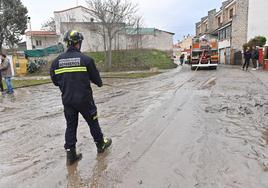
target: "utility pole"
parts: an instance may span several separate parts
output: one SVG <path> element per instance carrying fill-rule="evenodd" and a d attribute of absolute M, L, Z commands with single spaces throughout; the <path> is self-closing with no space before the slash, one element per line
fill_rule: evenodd
<path fill-rule="evenodd" d="M 1 17 L 2 15 L 4 11 L 3 12 L 4 6 L 3 8 L 4 4 L 3 6 L 3 2 L 4 1 L 0 0 L 0 13 Z"/>
<path fill-rule="evenodd" d="M 28 19 L 29 26 L 30 34 L 31 48 L 32 49 L 33 49 L 33 45 L 32 36 L 31 21 L 31 17 L 26 18 Z"/>

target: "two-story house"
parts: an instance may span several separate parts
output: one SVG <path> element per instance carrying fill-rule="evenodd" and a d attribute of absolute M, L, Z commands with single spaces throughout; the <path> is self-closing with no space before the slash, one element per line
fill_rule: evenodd
<path fill-rule="evenodd" d="M 218 42 L 219 50 L 220 62 L 226 64 L 237 64 L 241 63 L 241 59 L 234 59 L 234 53 L 241 53 L 243 49 L 243 45 L 251 39 L 258 35 L 265 36 L 268 40 L 268 26 L 267 24 L 268 18 L 266 15 L 266 7 L 268 7 L 268 0 L 228 0 L 223 2 L 221 7 L 219 11 L 215 13 L 214 18 L 210 18 L 216 23 L 216 31 L 208 30 L 207 33 L 214 34 L 218 34 Z M 196 23 L 196 34 L 199 35 L 206 34 L 206 32 L 198 27 L 200 24 L 204 24 L 201 18 L 201 22 Z"/>
<path fill-rule="evenodd" d="M 235 14 L 236 8 L 236 1 L 225 1 L 227 2 L 223 2 L 221 9 L 216 15 L 216 19 L 218 28 L 218 44 L 220 61 L 221 63 L 230 64 L 231 58 L 231 47 L 232 25 L 232 21 Z"/>

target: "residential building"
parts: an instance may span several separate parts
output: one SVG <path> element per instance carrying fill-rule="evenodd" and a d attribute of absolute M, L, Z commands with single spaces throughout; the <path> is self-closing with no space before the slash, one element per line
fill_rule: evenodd
<path fill-rule="evenodd" d="M 25 33 L 26 37 L 26 44 L 28 50 L 45 48 L 63 42 L 63 38 L 66 31 L 74 29 L 83 33 L 84 39 L 81 50 L 84 51 L 104 51 L 107 47 L 107 32 L 106 35 L 106 39 L 104 42 L 102 28 L 102 23 L 94 21 L 88 12 L 88 9 L 82 6 L 78 6 L 72 8 L 60 11 L 55 11 L 54 16 L 56 28 L 56 32 L 48 31 L 28 31 Z M 164 51 L 172 51 L 173 47 L 173 39 L 174 33 L 153 28 L 128 28 L 124 25 L 118 24 L 118 27 L 123 28 L 122 31 L 118 32 L 112 41 L 112 50 L 135 49 L 135 48 L 148 49 L 156 49 Z"/>
<path fill-rule="evenodd" d="M 82 22 L 90 22 L 91 18 L 90 14 L 88 13 L 88 9 L 85 7 L 81 6 L 77 6 L 75 7 L 59 11 L 54 11 L 54 16 L 56 29 L 56 33 L 59 35 L 65 32 L 62 27 L 61 23 L 66 23 L 71 22 L 69 23 Z"/>
<path fill-rule="evenodd" d="M 266 8 L 268 5 L 268 0 L 228 0 L 223 2 L 221 7 L 219 11 L 215 13 L 213 9 L 211 14 L 215 14 L 214 17 L 211 17 L 211 21 L 214 28 L 216 22 L 216 28 L 214 31 L 209 29 L 209 16 L 207 16 L 207 20 L 202 17 L 201 22 L 196 23 L 196 35 L 199 36 L 206 34 L 212 34 L 218 36 L 218 41 L 220 61 L 221 63 L 230 64 L 237 64 L 241 63 L 241 58 L 240 59 L 235 58 L 236 54 L 240 54 L 240 58 L 243 49 L 243 45 L 251 39 L 258 35 L 265 36 L 268 40 L 268 25 L 266 24 L 268 20 L 266 13 Z M 206 27 L 206 23 L 208 29 L 204 30 Z"/>
<path fill-rule="evenodd" d="M 63 37 L 65 32 L 71 29 L 75 29 L 81 32 L 84 36 L 84 41 L 81 50 L 84 51 L 104 51 L 105 47 L 105 42 L 107 47 L 107 35 L 106 40 L 104 43 L 102 28 L 102 23 L 94 21 L 88 12 L 88 9 L 82 6 L 76 7 L 60 11 L 55 11 L 54 14 L 56 26 L 56 32 L 59 36 L 59 41 L 63 42 Z M 127 28 L 124 24 L 124 26 L 118 24 L 119 28 L 126 28 L 116 34 L 112 41 L 112 50 L 132 49 L 137 48 L 156 49 L 166 51 L 172 51 L 173 45 L 173 39 L 174 33 L 153 28 L 138 28 L 140 29 L 132 28 Z"/>
<path fill-rule="evenodd" d="M 179 58 L 181 54 L 181 46 L 180 48 L 179 44 L 175 44 L 174 46 L 173 44 L 173 57 L 175 63 L 176 61 L 178 65 L 179 63 Z"/>
<path fill-rule="evenodd" d="M 208 12 L 208 16 L 203 17 L 200 22 L 196 23 L 196 36 L 201 36 L 206 34 L 210 34 L 214 33 L 217 28 L 218 28 L 217 23 L 215 19 L 216 11 L 216 9 L 214 9 L 209 11 Z"/>
<path fill-rule="evenodd" d="M 62 32 L 60 33 L 61 37 L 60 37 L 62 40 L 65 32 L 66 31 L 74 29 L 82 33 L 84 37 L 84 40 L 82 44 L 81 50 L 84 51 L 89 51 L 93 52 L 100 51 L 104 51 L 105 47 L 105 43 L 102 34 L 102 27 L 101 23 L 97 22 L 62 22 L 60 23 Z M 120 50 L 125 49 L 127 48 L 126 41 L 126 35 L 125 31 L 121 31 L 116 35 L 112 41 L 112 50 Z M 106 50 L 107 48 L 107 35 L 106 37 Z"/>
<path fill-rule="evenodd" d="M 173 39 L 174 33 L 154 28 L 128 28 L 126 29 L 127 45 L 127 49 L 134 49 L 138 48 L 143 49 L 155 49 L 163 51 L 172 51 L 173 49 Z"/>
<path fill-rule="evenodd" d="M 180 47 L 182 51 L 187 51 L 191 49 L 193 36 L 189 35 L 185 36 L 184 37 L 180 42 L 179 40 L 178 44 Z"/>
<path fill-rule="evenodd" d="M 28 50 L 36 49 L 40 49 L 48 47 L 53 45 L 57 45 L 59 40 L 59 36 L 55 33 L 57 32 L 45 31 L 28 31 L 25 33 L 26 37 L 26 45 Z"/>

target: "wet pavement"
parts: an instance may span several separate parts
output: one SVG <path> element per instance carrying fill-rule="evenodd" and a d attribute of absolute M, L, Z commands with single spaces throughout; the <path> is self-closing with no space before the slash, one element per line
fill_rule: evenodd
<path fill-rule="evenodd" d="M 263 72 L 245 72 L 235 68 L 221 67 L 216 71 L 208 71 L 204 70 L 195 72 L 184 66 L 156 76 L 144 79 L 105 79 L 103 88 L 93 88 L 100 119 L 100 123 L 104 133 L 113 138 L 113 147 L 107 152 L 98 156 L 86 122 L 80 117 L 79 124 L 77 149 L 83 153 L 83 158 L 79 163 L 67 168 L 65 164 L 64 139 L 65 121 L 59 92 L 57 88 L 50 84 L 16 90 L 15 96 L 0 97 L 0 187 L 11 188 L 44 187 L 93 188 L 102 187 L 107 188 L 111 187 L 178 188 L 230 188 L 268 188 L 268 88 L 266 84 L 268 80 L 268 74 Z"/>

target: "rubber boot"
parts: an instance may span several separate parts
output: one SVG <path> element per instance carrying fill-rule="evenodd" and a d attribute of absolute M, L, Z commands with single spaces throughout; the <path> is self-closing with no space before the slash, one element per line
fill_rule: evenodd
<path fill-rule="evenodd" d="M 98 143 L 96 143 L 97 148 L 97 152 L 99 153 L 103 153 L 106 149 L 107 150 L 108 147 L 111 146 L 112 143 L 112 139 L 108 138 L 104 138 L 102 142 Z"/>
<path fill-rule="evenodd" d="M 81 153 L 77 154 L 76 153 L 76 149 L 74 148 L 72 149 L 66 149 L 67 157 L 66 165 L 67 163 L 67 165 L 71 165 L 78 161 L 82 159 L 82 155 Z"/>

